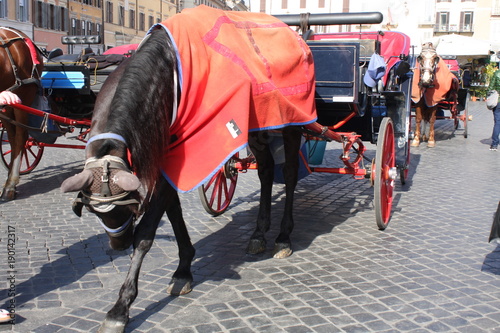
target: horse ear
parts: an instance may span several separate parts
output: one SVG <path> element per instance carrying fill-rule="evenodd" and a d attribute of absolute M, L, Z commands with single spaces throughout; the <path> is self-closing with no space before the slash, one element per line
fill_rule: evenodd
<path fill-rule="evenodd" d="M 63 193 L 70 192 L 76 192 L 84 189 L 90 186 L 93 180 L 92 172 L 88 170 L 85 170 L 80 173 L 73 176 L 65 180 L 62 184 L 60 188 Z"/>
<path fill-rule="evenodd" d="M 113 182 L 121 188 L 126 191 L 131 192 L 136 190 L 140 187 L 141 183 L 139 179 L 134 175 L 133 174 L 126 171 L 121 170 L 116 173 L 112 179 Z"/>

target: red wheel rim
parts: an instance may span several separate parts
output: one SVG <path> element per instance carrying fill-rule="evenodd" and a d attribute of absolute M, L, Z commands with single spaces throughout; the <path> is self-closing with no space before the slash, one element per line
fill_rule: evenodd
<path fill-rule="evenodd" d="M 219 215 L 226 211 L 230 204 L 234 195 L 238 176 L 238 172 L 233 167 L 234 158 L 238 158 L 238 154 L 235 154 L 208 182 L 200 187 L 199 192 L 201 201 L 203 206 L 208 213 L 214 216 Z"/>
<path fill-rule="evenodd" d="M 23 175 L 27 174 L 34 170 L 41 160 L 43 153 L 44 147 L 39 145 L 37 141 L 30 137 L 25 143 L 25 149 L 22 153 L 21 157 L 21 161 L 20 174 Z M 2 140 L 0 148 L 1 154 L 1 160 L 6 169 L 10 171 L 11 160 L 11 156 L 12 150 L 10 149 L 10 143 L 6 136 L 6 131 L 2 126 L 0 134 Z M 4 147 L 9 147 L 9 149 L 4 151 Z"/>
<path fill-rule="evenodd" d="M 394 131 L 392 122 L 389 117 L 384 119 L 380 127 L 379 137 L 377 145 L 377 154 L 375 160 L 375 195 L 374 195 L 376 215 L 377 224 L 380 229 L 385 229 L 389 222 L 391 215 L 393 196 L 393 192 L 395 184 L 395 178 L 394 174 L 395 170 L 394 132 Z"/>

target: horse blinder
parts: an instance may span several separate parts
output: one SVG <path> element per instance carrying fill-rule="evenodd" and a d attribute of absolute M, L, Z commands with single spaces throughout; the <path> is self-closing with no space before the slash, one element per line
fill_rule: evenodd
<path fill-rule="evenodd" d="M 140 182 L 137 177 L 130 172 L 126 163 L 121 159 L 115 156 L 107 155 L 101 158 L 90 158 L 86 161 L 84 171 L 76 175 L 65 180 L 61 186 L 61 190 L 65 192 L 78 191 L 78 194 L 72 205 L 73 212 L 80 218 L 83 206 L 87 206 L 90 211 L 96 214 L 105 214 L 110 212 L 117 206 L 137 205 L 136 208 L 131 208 L 132 214 L 124 223 L 121 227 L 114 229 L 109 228 L 103 224 L 99 216 L 100 222 L 111 237 L 117 237 L 124 233 L 131 222 L 140 214 L 141 208 L 140 196 L 133 195 L 140 186 Z"/>

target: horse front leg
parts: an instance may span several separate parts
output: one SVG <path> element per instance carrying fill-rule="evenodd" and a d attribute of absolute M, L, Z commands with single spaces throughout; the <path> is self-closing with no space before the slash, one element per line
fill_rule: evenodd
<path fill-rule="evenodd" d="M 28 134 L 26 130 L 6 122 L 2 124 L 5 127 L 11 147 L 11 157 L 8 175 L 1 194 L 0 200 L 5 201 L 10 201 L 15 199 L 16 195 L 16 186 L 18 185 L 20 178 L 20 171 L 23 154 L 25 150 L 25 144 L 28 138 Z"/>
<path fill-rule="evenodd" d="M 429 109 L 430 114 L 429 121 L 429 137 L 427 145 L 427 147 L 432 148 L 434 148 L 436 143 L 435 142 L 435 126 L 437 107 L 435 106 Z"/>
<path fill-rule="evenodd" d="M 293 211 L 294 192 L 298 181 L 299 157 L 298 152 L 299 154 L 301 139 L 301 133 L 296 127 L 288 127 L 283 130 L 283 134 L 285 155 L 285 165 L 283 170 L 285 182 L 285 189 L 286 193 L 284 214 L 281 223 L 280 233 L 276 239 L 273 254 L 274 257 L 279 259 L 289 257 L 292 253 L 292 249 L 290 235 L 294 228 Z"/>
<path fill-rule="evenodd" d="M 256 159 L 258 167 L 258 175 L 261 187 L 261 192 L 258 216 L 257 217 L 256 228 L 250 239 L 246 252 L 250 254 L 256 254 L 264 252 L 266 247 L 265 233 L 269 230 L 270 226 L 271 200 L 273 180 L 274 180 L 274 160 L 269 145 L 270 137 L 268 132 L 264 131 L 260 132 L 253 132 L 249 134 L 249 146 Z"/>
<path fill-rule="evenodd" d="M 98 331 L 98 333 L 123 333 L 129 319 L 129 310 L 131 305 L 137 297 L 138 291 L 138 278 L 143 260 L 145 256 L 152 246 L 158 225 L 165 211 L 164 199 L 166 192 L 166 188 L 164 185 L 163 189 L 158 189 L 151 201 L 148 204 L 148 208 L 134 232 L 133 252 L 130 267 L 124 282 L 120 290 L 118 299 L 113 307 L 108 312 L 104 321 Z"/>
<path fill-rule="evenodd" d="M 422 101 L 419 101 L 415 107 L 415 113 L 416 123 L 414 137 L 411 143 L 412 148 L 413 147 L 418 147 L 420 144 L 421 132 L 422 112 Z"/>

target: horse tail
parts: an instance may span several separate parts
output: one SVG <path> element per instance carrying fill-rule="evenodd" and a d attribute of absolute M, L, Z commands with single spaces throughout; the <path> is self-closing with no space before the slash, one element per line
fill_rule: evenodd
<path fill-rule="evenodd" d="M 170 40 L 164 30 L 154 30 L 151 35 L 143 44 L 130 60 L 118 85 L 110 107 L 110 113 L 107 125 L 107 131 L 121 134 L 127 142 L 130 153 L 133 168 L 139 178 L 147 188 L 152 188 L 160 175 L 160 168 L 168 145 L 169 135 L 170 118 L 172 111 L 174 94 L 173 71 L 176 66 L 176 59 L 174 49 Z"/>

